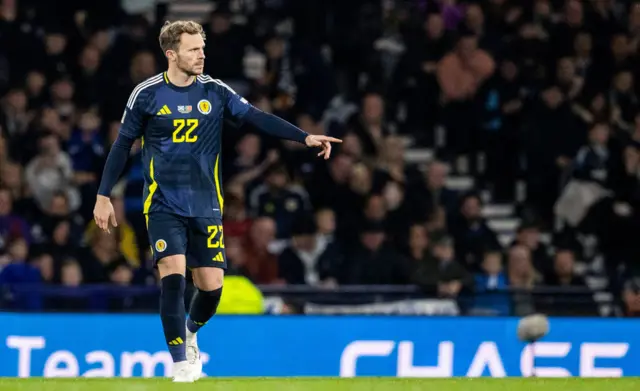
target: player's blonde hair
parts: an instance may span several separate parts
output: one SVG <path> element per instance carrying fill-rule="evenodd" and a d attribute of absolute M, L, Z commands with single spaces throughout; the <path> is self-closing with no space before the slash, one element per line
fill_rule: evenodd
<path fill-rule="evenodd" d="M 171 22 L 167 20 L 161 29 L 159 36 L 159 43 L 164 54 L 168 50 L 172 50 L 177 51 L 180 43 L 181 34 L 185 33 L 193 35 L 198 34 L 204 39 L 206 39 L 206 35 L 201 24 L 194 21 L 184 21 L 183 20 Z"/>

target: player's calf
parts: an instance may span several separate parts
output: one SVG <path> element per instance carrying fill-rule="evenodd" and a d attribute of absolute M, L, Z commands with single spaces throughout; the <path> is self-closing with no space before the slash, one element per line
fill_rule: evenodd
<path fill-rule="evenodd" d="M 198 289 L 192 300 L 187 323 L 188 332 L 195 333 L 210 320 L 213 315 L 215 314 L 221 298 L 222 291 L 222 287 L 221 287 L 212 291 L 205 291 Z"/>
<path fill-rule="evenodd" d="M 158 266 L 161 278 L 161 287 L 160 314 L 167 344 L 174 363 L 182 362 L 187 360 L 185 342 L 186 344 L 186 332 L 185 328 L 186 314 L 184 303 L 184 293 L 186 284 L 184 274 L 184 269 L 180 272 L 180 264 L 185 265 L 184 256 L 171 256 L 160 260 Z"/>
<path fill-rule="evenodd" d="M 222 293 L 223 275 L 224 271 L 220 268 L 197 268 L 193 270 L 194 285 L 198 288 L 191 302 L 187 324 L 188 331 L 195 334 L 199 329 L 207 323 L 216 312 L 221 298 Z"/>

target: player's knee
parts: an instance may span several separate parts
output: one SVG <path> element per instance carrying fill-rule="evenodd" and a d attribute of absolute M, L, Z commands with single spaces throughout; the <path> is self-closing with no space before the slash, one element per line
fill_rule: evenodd
<path fill-rule="evenodd" d="M 173 274 L 180 274 L 184 276 L 186 272 L 186 259 L 184 255 L 173 255 L 162 258 L 158 262 L 158 270 L 161 278 Z"/>
<path fill-rule="evenodd" d="M 219 268 L 205 267 L 200 268 L 193 269 L 193 273 L 194 285 L 201 291 L 213 291 L 218 289 L 223 286 L 224 276 L 224 270 Z"/>
<path fill-rule="evenodd" d="M 212 290 L 198 290 L 198 294 L 201 295 L 205 296 L 210 302 L 214 302 L 217 307 L 217 303 L 220 301 L 222 293 L 222 287 L 220 287 L 220 288 Z"/>

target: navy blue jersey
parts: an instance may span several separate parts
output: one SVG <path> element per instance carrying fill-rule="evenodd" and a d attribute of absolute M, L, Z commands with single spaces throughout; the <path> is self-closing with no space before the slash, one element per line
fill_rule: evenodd
<path fill-rule="evenodd" d="M 143 213 L 166 212 L 188 217 L 212 217 L 221 216 L 223 211 L 223 193 L 221 185 L 221 135 L 224 118 L 242 120 L 252 106 L 225 84 L 206 75 L 198 75 L 190 86 L 180 87 L 171 84 L 165 72 L 148 79 L 137 86 L 130 95 L 122 120 L 121 133 L 130 138 L 142 138 L 142 159 L 145 183 Z"/>

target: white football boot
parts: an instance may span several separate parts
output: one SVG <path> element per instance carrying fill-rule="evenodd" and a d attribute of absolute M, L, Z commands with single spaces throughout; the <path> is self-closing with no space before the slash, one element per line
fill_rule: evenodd
<path fill-rule="evenodd" d="M 173 368 L 173 382 L 186 383 L 190 383 L 196 380 L 188 360 L 174 363 Z"/>
<path fill-rule="evenodd" d="M 197 340 L 197 333 L 190 332 L 187 327 L 186 336 L 186 353 L 187 361 L 189 364 L 189 369 L 194 380 L 195 381 L 202 377 L 203 364 L 201 358 L 200 351 L 198 347 Z"/>

